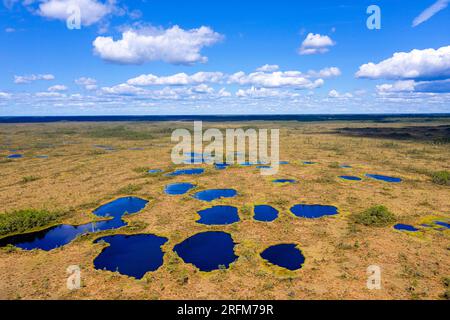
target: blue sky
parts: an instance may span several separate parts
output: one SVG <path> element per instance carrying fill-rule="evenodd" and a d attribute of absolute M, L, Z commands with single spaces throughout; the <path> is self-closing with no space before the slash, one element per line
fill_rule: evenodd
<path fill-rule="evenodd" d="M 0 101 L 0 116 L 21 115 L 170 114 L 269 114 L 450 112 L 450 8 L 448 0 L 390 1 L 240 1 L 100 0 L 3 0 L 0 10 Z M 381 29 L 368 29 L 366 22 L 370 15 L 366 11 L 371 4 L 380 7 Z M 80 22 L 79 29 L 68 28 L 67 19 L 73 26 Z"/>

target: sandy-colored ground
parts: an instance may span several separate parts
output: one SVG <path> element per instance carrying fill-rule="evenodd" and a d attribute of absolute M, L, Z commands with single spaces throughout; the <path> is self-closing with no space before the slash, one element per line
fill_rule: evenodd
<path fill-rule="evenodd" d="M 378 204 L 386 205 L 396 216 L 399 222 L 417 225 L 431 216 L 450 219 L 450 187 L 433 184 L 426 171 L 450 170 L 450 145 L 414 140 L 394 140 L 333 134 L 333 128 L 386 127 L 449 125 L 439 122 L 379 124 L 350 122 L 310 123 L 297 122 L 213 123 L 207 126 L 224 127 L 249 126 L 281 129 L 280 139 L 281 159 L 291 163 L 283 166 L 275 177 L 263 177 L 257 169 L 249 167 L 233 167 L 220 171 L 204 164 L 207 173 L 199 176 L 166 177 L 162 175 L 151 176 L 140 172 L 139 167 L 173 170 L 170 158 L 170 128 L 191 127 L 191 123 L 72 123 L 0 125 L 0 213 L 23 208 L 34 208 L 68 212 L 61 222 L 75 224 L 90 222 L 94 217 L 91 212 L 101 203 L 129 194 L 150 200 L 149 205 L 140 213 L 126 218 L 131 225 L 122 229 L 84 236 L 61 248 L 49 252 L 0 249 L 0 298 L 5 299 L 439 299 L 444 291 L 443 278 L 450 276 L 450 231 L 429 230 L 412 235 L 389 227 L 378 228 L 355 225 L 349 221 L 348 215 Z M 165 253 L 163 266 L 139 280 L 107 271 L 94 270 L 93 261 L 105 245 L 92 243 L 98 237 L 117 233 L 153 233 L 170 239 L 163 247 Z M 195 233 L 208 230 L 222 230 L 230 233 L 237 244 L 235 250 L 239 258 L 229 269 L 204 273 L 185 263 L 172 251 L 173 246 Z M 219 188 L 235 188 L 239 193 L 238 197 L 221 200 L 216 203 L 235 205 L 240 209 L 241 222 L 228 226 L 213 227 L 196 224 L 197 211 L 210 206 L 189 196 L 167 196 L 163 191 L 165 184 L 184 181 L 196 183 L 198 189 Z M 289 272 L 263 262 L 259 255 L 266 247 L 278 243 L 297 243 L 306 258 L 304 266 L 299 271 Z M 336 216 L 313 219 L 297 218 L 288 211 L 291 206 L 299 203 L 336 205 L 340 213 Z M 153 139 L 127 140 L 119 138 L 95 138 L 89 135 L 91 129 L 124 126 L 133 130 L 153 132 Z M 252 220 L 251 205 L 268 203 L 280 210 L 279 218 L 270 224 Z M 403 178 L 403 183 L 391 184 L 366 178 L 359 182 L 344 181 L 337 177 L 343 174 L 362 176 L 366 173 L 379 173 Z M 82 289 L 71 291 L 66 288 L 66 267 L 78 264 L 82 270 Z M 366 268 L 371 265 L 379 265 L 382 271 L 382 290 L 368 290 Z M 9 149 L 19 149 L 26 156 L 22 159 L 5 161 Z M 278 186 L 270 181 L 275 178 L 293 178 L 299 180 L 297 184 Z M 101 150 L 93 145 L 112 145 L 116 150 L 112 152 Z M 333 163 L 353 165 L 352 169 L 336 168 Z M 35 176 L 37 180 L 29 182 L 21 181 L 25 176 Z M 47 154 L 49 159 L 38 159 L 33 156 Z M 302 161 L 316 161 L 315 165 L 304 165 Z M 134 185 L 130 193 L 122 188 Z M 145 150 L 129 150 L 140 146 Z"/>

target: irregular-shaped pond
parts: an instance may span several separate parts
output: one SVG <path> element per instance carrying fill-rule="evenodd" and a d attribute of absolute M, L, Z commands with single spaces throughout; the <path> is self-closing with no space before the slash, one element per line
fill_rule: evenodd
<path fill-rule="evenodd" d="M 198 199 L 199 200 L 210 202 L 221 198 L 229 198 L 234 197 L 237 195 L 237 191 L 233 189 L 208 189 L 210 190 L 205 190 L 198 192 L 194 194 L 194 198 Z"/>
<path fill-rule="evenodd" d="M 291 270 L 291 271 L 300 269 L 304 263 L 305 259 L 301 251 L 296 246 L 296 244 L 279 244 L 270 247 L 266 249 L 261 253 L 261 257 L 266 260 L 275 265 Z"/>
<path fill-rule="evenodd" d="M 144 208 L 148 201 L 134 197 L 127 197 L 117 199 L 102 206 L 96 209 L 93 213 L 98 216 L 103 217 L 113 217 L 110 220 L 94 222 L 76 226 L 63 224 L 51 227 L 47 229 L 35 232 L 20 234 L 7 237 L 0 240 L 0 246 L 5 246 L 10 244 L 25 250 L 40 249 L 48 251 L 67 244 L 76 238 L 78 235 L 120 228 L 127 224 L 122 220 L 122 215 L 136 213 Z"/>
<path fill-rule="evenodd" d="M 291 212 L 298 217 L 309 218 L 319 218 L 323 216 L 334 215 L 338 214 L 338 210 L 337 208 L 333 206 L 323 205 L 313 205 L 301 204 L 297 204 L 290 208 Z"/>
<path fill-rule="evenodd" d="M 168 176 L 172 176 L 187 175 L 199 175 L 205 172 L 203 168 L 191 168 L 189 169 L 180 169 L 166 175 Z"/>
<path fill-rule="evenodd" d="M 269 222 L 274 221 L 278 216 L 278 211 L 274 208 L 272 206 L 266 205 L 255 205 L 254 210 L 254 219 L 258 221 Z"/>
<path fill-rule="evenodd" d="M 238 208 L 231 206 L 214 206 L 197 212 L 201 218 L 197 222 L 201 224 L 212 225 L 228 225 L 239 221 L 240 219 L 238 213 Z"/>
<path fill-rule="evenodd" d="M 442 221 L 435 221 L 434 223 L 437 225 L 441 226 L 445 228 L 450 229 L 450 224 Z"/>
<path fill-rule="evenodd" d="M 292 179 L 276 179 L 271 181 L 274 183 L 282 184 L 287 183 L 296 183 L 296 180 Z"/>
<path fill-rule="evenodd" d="M 103 237 L 96 239 L 94 243 L 102 241 L 109 243 L 109 246 L 104 249 L 94 260 L 94 268 L 102 270 L 108 270 L 113 272 L 117 271 L 121 274 L 130 276 L 140 280 L 147 272 L 157 270 L 163 263 L 164 253 L 160 247 L 169 239 L 150 234 L 139 234 L 137 235 L 116 235 Z"/>
<path fill-rule="evenodd" d="M 10 154 L 12 155 L 8 155 L 7 158 L 10 159 L 16 159 L 23 158 L 23 155 L 21 154 Z"/>
<path fill-rule="evenodd" d="M 165 187 L 165 193 L 171 195 L 182 195 L 187 193 L 187 192 L 195 187 L 196 186 L 190 183 L 173 183 L 175 184 L 170 184 Z"/>
<path fill-rule="evenodd" d="M 416 228 L 410 225 L 402 224 L 396 224 L 395 226 L 394 224 L 394 229 L 402 231 L 406 231 L 415 232 L 419 230 L 419 229 Z"/>
<path fill-rule="evenodd" d="M 366 174 L 366 177 L 372 178 L 374 179 L 383 181 L 393 183 L 398 183 L 402 181 L 402 179 L 400 178 L 387 176 L 383 175 L 373 174 Z"/>
<path fill-rule="evenodd" d="M 356 176 L 352 176 L 342 175 L 344 176 L 340 176 L 338 177 L 345 180 L 356 181 L 361 181 L 362 179 Z"/>
<path fill-rule="evenodd" d="M 209 272 L 210 271 L 219 269 L 222 266 L 226 268 L 239 257 L 234 254 L 234 246 L 235 244 L 230 234 L 219 231 L 207 232 L 199 233 L 191 237 L 176 245 L 173 250 L 182 258 L 185 263 L 191 263 L 200 270 Z"/>
<path fill-rule="evenodd" d="M 147 171 L 149 174 L 155 174 L 163 172 L 163 170 L 159 169 L 151 169 Z"/>

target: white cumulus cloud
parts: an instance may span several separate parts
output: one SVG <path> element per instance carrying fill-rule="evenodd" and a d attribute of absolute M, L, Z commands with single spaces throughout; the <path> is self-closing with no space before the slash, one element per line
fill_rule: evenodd
<path fill-rule="evenodd" d="M 66 91 L 68 89 L 67 86 L 63 85 L 55 85 L 50 87 L 49 86 L 48 91 L 53 92 Z"/>
<path fill-rule="evenodd" d="M 224 77 L 223 73 L 219 72 L 198 72 L 191 75 L 184 73 L 180 73 L 168 76 L 159 76 L 151 74 L 142 75 L 128 80 L 127 83 L 131 85 L 143 86 L 158 85 L 186 85 L 206 83 L 217 83 L 221 81 Z"/>
<path fill-rule="evenodd" d="M 241 85 L 250 85 L 260 87 L 272 88 L 285 87 L 290 87 L 298 89 L 313 89 L 322 86 L 324 82 L 322 79 L 317 79 L 313 81 L 299 71 L 284 71 L 286 72 L 279 71 L 270 73 L 262 72 L 256 72 L 248 74 L 241 71 L 228 76 L 228 82 Z"/>
<path fill-rule="evenodd" d="M 299 50 L 299 54 L 304 55 L 308 55 L 325 53 L 329 51 L 329 47 L 334 46 L 335 42 L 328 36 L 324 35 L 309 33 L 302 43 L 302 44 Z"/>
<path fill-rule="evenodd" d="M 271 72 L 279 70 L 279 66 L 277 65 L 272 65 L 266 64 L 256 69 L 256 71 L 263 72 Z"/>
<path fill-rule="evenodd" d="M 97 80 L 89 77 L 81 77 L 77 79 L 76 78 L 75 83 L 78 85 L 83 87 L 87 90 L 91 91 L 97 89 Z"/>
<path fill-rule="evenodd" d="M 190 64 L 207 61 L 207 57 L 201 54 L 201 50 L 218 42 L 224 37 L 205 25 L 195 29 L 185 30 L 176 25 L 168 29 L 147 28 L 138 30 L 131 29 L 123 32 L 121 39 L 115 40 L 111 37 L 97 37 L 93 43 L 95 53 L 99 55 L 102 59 L 112 62 L 123 64 L 141 64 L 152 61 L 162 61 L 173 64 Z"/>
<path fill-rule="evenodd" d="M 97 0 L 44 0 L 39 6 L 37 12 L 40 16 L 65 21 L 73 14 L 73 8 L 79 8 L 80 12 L 81 24 L 85 26 L 89 26 L 96 23 L 115 10 L 115 1 L 111 0 L 102 2 Z"/>
<path fill-rule="evenodd" d="M 30 75 L 15 75 L 14 78 L 14 83 L 17 84 L 26 84 L 39 80 L 43 80 L 48 81 L 53 80 L 55 79 L 54 75 L 50 74 L 32 74 Z"/>
<path fill-rule="evenodd" d="M 329 90 L 328 97 L 333 98 L 341 99 L 352 98 L 353 96 L 353 94 L 349 93 L 341 93 L 334 89 L 330 91 Z"/>
<path fill-rule="evenodd" d="M 415 49 L 409 52 L 397 52 L 391 57 L 376 64 L 371 62 L 360 66 L 355 76 L 359 78 L 400 80 L 417 79 L 441 79 L 450 78 L 450 46 L 435 49 L 430 48 L 422 50 Z"/>

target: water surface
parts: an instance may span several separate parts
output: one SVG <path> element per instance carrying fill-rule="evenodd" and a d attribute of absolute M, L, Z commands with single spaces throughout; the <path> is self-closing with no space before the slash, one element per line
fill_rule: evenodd
<path fill-rule="evenodd" d="M 261 257 L 266 260 L 273 264 L 287 269 L 292 271 L 300 269 L 304 263 L 305 259 L 301 251 L 296 246 L 296 244 L 279 244 L 270 247 L 266 249 L 261 253 Z"/>
<path fill-rule="evenodd" d="M 237 208 L 232 206 L 228 206 L 222 205 L 224 206 L 215 206 L 197 212 L 201 218 L 197 222 L 201 224 L 212 225 L 228 225 L 240 221 Z"/>
<path fill-rule="evenodd" d="M 21 154 L 10 154 L 12 155 L 8 155 L 7 158 L 10 159 L 16 159 L 23 158 L 23 155 Z"/>
<path fill-rule="evenodd" d="M 274 221 L 278 216 L 278 211 L 274 208 L 272 206 L 266 205 L 255 205 L 254 210 L 254 219 L 258 221 L 269 222 Z"/>
<path fill-rule="evenodd" d="M 223 198 L 231 198 L 236 196 L 237 195 L 237 191 L 233 189 L 211 189 L 207 190 L 201 191 L 194 194 L 194 198 L 204 201 L 211 202 L 211 201 Z"/>
<path fill-rule="evenodd" d="M 148 272 L 157 270 L 163 263 L 164 253 L 160 247 L 169 239 L 150 234 L 139 234 L 137 235 L 116 235 L 103 237 L 96 239 L 94 243 L 102 241 L 108 242 L 109 246 L 103 249 L 101 253 L 94 259 L 94 268 L 102 270 L 107 270 L 140 279 Z"/>
<path fill-rule="evenodd" d="M 338 177 L 345 180 L 356 181 L 361 181 L 362 179 L 356 176 L 352 176 L 342 175 L 344 176 L 340 176 Z"/>
<path fill-rule="evenodd" d="M 168 176 L 172 176 L 187 175 L 199 175 L 205 172 L 203 168 L 191 168 L 189 169 L 180 169 L 166 175 Z"/>
<path fill-rule="evenodd" d="M 190 183 L 174 183 L 166 186 L 164 191 L 165 191 L 166 194 L 173 195 L 181 195 L 185 194 L 189 191 L 195 187 L 195 185 Z"/>
<path fill-rule="evenodd" d="M 334 215 L 338 214 L 338 210 L 335 206 L 321 205 L 298 204 L 290 208 L 291 212 L 298 217 L 309 218 L 319 218 L 323 216 Z"/>
<path fill-rule="evenodd" d="M 184 262 L 192 264 L 200 270 L 209 272 L 210 271 L 219 269 L 222 265 L 225 269 L 239 257 L 234 254 L 234 246 L 235 244 L 230 234 L 219 231 L 210 231 L 196 234 L 176 245 L 173 250 L 182 258 Z"/>
<path fill-rule="evenodd" d="M 275 183 L 281 183 L 279 184 L 286 183 L 296 183 L 296 180 L 292 179 L 276 179 L 271 181 Z"/>
<path fill-rule="evenodd" d="M 96 209 L 93 213 L 100 217 L 110 217 L 109 220 L 94 222 L 76 226 L 63 224 L 55 226 L 39 231 L 15 235 L 0 239 L 0 246 L 5 246 L 10 244 L 25 250 L 39 249 L 47 251 L 63 246 L 69 243 L 78 236 L 83 234 L 115 229 L 125 226 L 126 222 L 122 220 L 122 215 L 136 213 L 143 209 L 149 201 L 134 197 L 124 197 L 105 204 Z"/>
<path fill-rule="evenodd" d="M 402 231 L 406 231 L 415 232 L 419 230 L 419 229 L 416 228 L 410 225 L 402 224 L 396 224 L 394 227 L 394 229 Z"/>
<path fill-rule="evenodd" d="M 373 174 L 366 174 L 366 177 L 372 178 L 374 179 L 383 181 L 393 183 L 398 183 L 402 181 L 402 179 L 400 178 L 387 176 L 383 175 Z"/>

